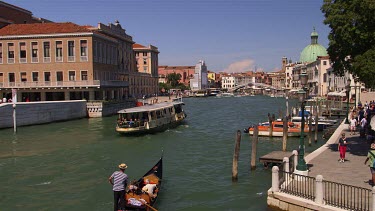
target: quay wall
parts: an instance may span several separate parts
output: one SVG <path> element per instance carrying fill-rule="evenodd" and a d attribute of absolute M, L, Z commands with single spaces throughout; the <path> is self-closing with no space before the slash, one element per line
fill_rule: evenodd
<path fill-rule="evenodd" d="M 16 126 L 23 126 L 41 124 L 52 122 L 63 121 L 82 118 L 87 118 L 86 101 L 84 100 L 74 100 L 72 101 L 54 101 L 32 102 L 20 102 L 15 104 L 16 114 Z M 8 128 L 13 127 L 13 103 L 5 103 L 0 105 L 0 128 Z"/>

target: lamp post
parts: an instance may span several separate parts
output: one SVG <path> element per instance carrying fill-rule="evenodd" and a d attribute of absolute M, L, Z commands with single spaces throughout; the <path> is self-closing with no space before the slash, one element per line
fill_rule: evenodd
<path fill-rule="evenodd" d="M 347 116 L 345 123 L 345 124 L 349 124 L 349 101 L 350 95 L 349 97 L 350 91 L 350 87 L 351 89 L 350 85 L 351 81 L 350 77 L 347 81 L 347 83 L 345 87 L 346 91 L 347 103 L 347 107 L 346 118 Z"/>
<path fill-rule="evenodd" d="M 304 138 L 305 118 L 305 101 L 306 95 L 305 86 L 307 83 L 307 81 L 308 77 L 306 73 L 301 73 L 299 79 L 300 77 L 300 81 L 302 88 L 302 89 L 298 91 L 298 95 L 299 101 L 301 104 L 302 119 L 301 124 L 301 132 L 299 149 L 298 156 L 298 163 L 296 169 L 299 171 L 307 172 L 307 167 L 306 163 L 304 159 L 304 153 L 305 149 L 304 142 Z"/>

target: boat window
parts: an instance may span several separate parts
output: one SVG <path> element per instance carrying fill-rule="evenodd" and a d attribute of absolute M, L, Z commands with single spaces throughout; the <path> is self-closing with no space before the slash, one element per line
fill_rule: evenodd
<path fill-rule="evenodd" d="M 283 125 L 277 124 L 275 124 L 274 127 L 277 128 L 283 128 Z"/>

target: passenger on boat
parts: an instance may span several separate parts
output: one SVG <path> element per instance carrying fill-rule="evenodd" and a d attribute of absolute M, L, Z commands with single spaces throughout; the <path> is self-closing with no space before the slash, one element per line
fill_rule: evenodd
<path fill-rule="evenodd" d="M 147 178 L 145 181 L 146 184 L 142 189 L 143 192 L 148 193 L 151 198 L 155 198 L 157 195 L 157 185 L 155 184 L 150 184 L 149 180 Z"/>

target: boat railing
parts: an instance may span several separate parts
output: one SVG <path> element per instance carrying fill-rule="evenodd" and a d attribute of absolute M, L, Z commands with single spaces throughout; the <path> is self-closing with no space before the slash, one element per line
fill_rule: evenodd
<path fill-rule="evenodd" d="M 128 121 L 124 120 L 119 120 L 117 123 L 118 127 L 123 128 L 136 128 L 142 126 L 144 126 L 146 121 L 142 120 L 134 120 L 134 121 L 132 120 Z"/>

